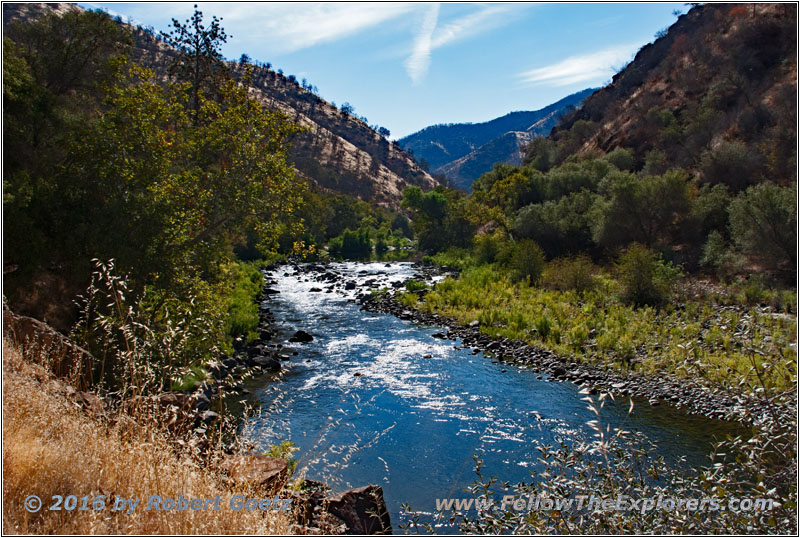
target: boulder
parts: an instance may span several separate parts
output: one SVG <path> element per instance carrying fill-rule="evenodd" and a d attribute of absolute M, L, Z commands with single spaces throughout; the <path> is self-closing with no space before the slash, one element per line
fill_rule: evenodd
<path fill-rule="evenodd" d="M 289 471 L 287 463 L 284 459 L 252 454 L 241 454 L 228 457 L 220 464 L 220 469 L 225 472 L 234 483 L 241 486 L 250 486 L 271 493 L 279 491 L 286 483 L 289 477 Z"/>
<path fill-rule="evenodd" d="M 254 364 L 255 365 L 260 367 L 265 370 L 270 371 L 279 371 L 281 368 L 281 364 L 279 360 L 273 357 L 259 356 L 252 359 Z"/>
<path fill-rule="evenodd" d="M 95 363 L 94 357 L 88 352 L 47 324 L 33 318 L 15 314 L 7 307 L 4 300 L 3 311 L 3 337 L 11 339 L 19 348 L 24 356 L 31 357 L 42 355 L 48 358 L 47 363 L 52 373 L 60 378 L 77 374 L 78 381 L 85 386 L 91 385 L 92 375 L 92 369 Z"/>
<path fill-rule="evenodd" d="M 288 341 L 293 342 L 305 343 L 313 341 L 313 336 L 306 332 L 302 330 L 297 330 L 294 334 Z"/>
<path fill-rule="evenodd" d="M 387 510 L 381 486 L 368 485 L 360 488 L 352 489 L 329 497 L 325 500 L 326 510 L 347 524 L 347 534 L 371 535 L 376 534 L 391 534 L 391 527 L 389 514 Z"/>

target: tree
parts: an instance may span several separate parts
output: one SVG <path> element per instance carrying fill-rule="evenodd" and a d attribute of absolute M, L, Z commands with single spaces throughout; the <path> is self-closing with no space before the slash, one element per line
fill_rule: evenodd
<path fill-rule="evenodd" d="M 466 217 L 466 196 L 454 190 L 439 187 L 425 194 L 418 186 L 409 186 L 404 189 L 402 207 L 412 210 L 414 214 L 413 223 L 414 230 L 418 240 L 420 249 L 430 252 L 437 252 L 451 246 L 468 246 L 471 242 L 474 229 Z"/>
<path fill-rule="evenodd" d="M 221 19 L 213 16 L 208 28 L 203 23 L 203 15 L 195 3 L 193 16 L 182 23 L 173 18 L 171 23 L 172 29 L 167 33 L 162 32 L 161 36 L 167 44 L 178 50 L 178 56 L 170 67 L 171 74 L 178 80 L 190 82 L 190 109 L 196 113 L 201 106 L 200 99 L 201 92 L 209 92 L 212 97 L 218 93 L 221 83 L 229 74 L 223 62 L 221 51 L 222 44 L 227 42 L 228 36 L 220 24 Z"/>
<path fill-rule="evenodd" d="M 390 130 L 384 127 L 380 126 L 379 126 L 377 131 L 379 135 L 383 137 L 388 139 L 389 138 L 391 134 Z"/>
<path fill-rule="evenodd" d="M 616 264 L 617 276 L 622 287 L 621 294 L 622 300 L 637 306 L 649 305 L 654 306 L 662 304 L 669 296 L 673 284 L 681 272 L 679 268 L 663 262 L 655 253 L 639 244 L 633 243 L 622 253 Z"/>
<path fill-rule="evenodd" d="M 746 255 L 764 265 L 767 270 L 784 271 L 789 275 L 796 275 L 797 213 L 797 193 L 796 186 L 782 188 L 772 183 L 764 183 L 750 187 L 730 203 L 730 223 L 731 235 L 738 248 Z"/>
<path fill-rule="evenodd" d="M 686 173 L 682 171 L 668 171 L 664 175 L 639 177 L 629 173 L 613 172 L 602 182 L 600 190 L 604 197 L 596 202 L 593 235 L 596 242 L 607 247 L 616 247 L 632 242 L 639 242 L 648 246 L 652 246 L 676 233 L 679 221 L 689 210 L 689 192 Z"/>

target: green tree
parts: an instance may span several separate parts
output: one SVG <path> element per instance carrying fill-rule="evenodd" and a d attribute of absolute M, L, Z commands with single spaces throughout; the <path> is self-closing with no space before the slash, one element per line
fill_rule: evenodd
<path fill-rule="evenodd" d="M 604 197 L 596 203 L 593 235 L 596 242 L 607 247 L 614 247 L 633 242 L 640 242 L 648 246 L 669 240 L 676 232 L 681 218 L 689 211 L 689 191 L 686 173 L 681 171 L 668 171 L 664 175 L 639 177 L 632 174 L 619 172 L 609 174 L 601 186 L 600 190 Z"/>
<path fill-rule="evenodd" d="M 205 92 L 212 98 L 216 97 L 224 80 L 229 78 L 229 72 L 223 61 L 221 46 L 227 42 L 228 36 L 220 24 L 221 19 L 214 16 L 207 28 L 203 23 L 203 14 L 195 3 L 193 15 L 183 23 L 173 18 L 170 31 L 160 33 L 164 41 L 178 51 L 178 55 L 170 67 L 170 72 L 177 80 L 189 82 L 190 107 L 196 114 L 201 106 L 201 93 Z"/>
<path fill-rule="evenodd" d="M 780 187 L 772 183 L 763 183 L 751 187 L 734 199 L 730 205 L 730 223 L 731 235 L 737 247 L 752 260 L 758 261 L 768 270 L 784 272 L 788 275 L 796 275 L 797 213 L 797 186 Z"/>
<path fill-rule="evenodd" d="M 680 274 L 680 269 L 668 263 L 663 262 L 652 250 L 633 242 L 620 256 L 616 264 L 617 277 L 621 285 L 621 299 L 637 306 L 651 305 L 656 306 L 666 301 L 670 294 L 672 285 Z"/>

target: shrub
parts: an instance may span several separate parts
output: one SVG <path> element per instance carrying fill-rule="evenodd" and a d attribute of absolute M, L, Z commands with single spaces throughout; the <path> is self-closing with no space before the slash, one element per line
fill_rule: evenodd
<path fill-rule="evenodd" d="M 619 147 L 606 155 L 605 158 L 607 161 L 618 169 L 624 171 L 630 171 L 634 169 L 635 165 L 635 160 L 632 151 L 625 148 Z"/>
<path fill-rule="evenodd" d="M 721 233 L 717 231 L 713 231 L 709 235 L 707 240 L 703 248 L 703 255 L 700 261 L 701 265 L 710 268 L 714 270 L 718 278 L 723 279 L 728 279 L 737 273 L 741 272 L 744 267 L 744 261 L 743 257 L 728 245 Z"/>
<path fill-rule="evenodd" d="M 793 275 L 796 267 L 797 217 L 796 186 L 783 188 L 771 183 L 763 183 L 749 188 L 730 203 L 730 225 L 732 237 L 737 247 L 745 254 L 761 263 L 766 270 L 779 271 L 783 270 Z"/>
<path fill-rule="evenodd" d="M 594 275 L 597 271 L 597 269 L 588 257 L 583 254 L 573 258 L 565 258 L 554 260 L 548 263 L 543 274 L 543 284 L 552 289 L 564 291 L 567 290 L 573 290 L 581 293 L 590 290 L 594 287 Z"/>
<path fill-rule="evenodd" d="M 762 168 L 762 159 L 759 153 L 747 147 L 744 143 L 737 141 L 723 142 L 713 150 L 705 152 L 701 159 L 701 166 L 703 177 L 706 181 L 713 184 L 722 183 L 726 184 L 736 191 L 742 189 L 756 180 Z"/>
<path fill-rule="evenodd" d="M 545 264 L 545 260 L 544 253 L 537 243 L 531 240 L 522 240 L 515 244 L 511 253 L 509 264 L 512 271 L 512 275 L 515 280 L 526 281 L 531 285 L 538 282 L 542 274 Z"/>
<path fill-rule="evenodd" d="M 405 287 L 407 291 L 412 292 L 424 290 L 428 289 L 427 285 L 424 281 L 411 279 L 413 280 L 409 280 L 405 283 Z"/>
<path fill-rule="evenodd" d="M 476 236 L 474 240 L 474 251 L 478 264 L 489 264 L 495 262 L 503 247 L 504 239 L 500 233 L 496 232 L 492 234 L 484 234 Z"/>
<path fill-rule="evenodd" d="M 680 274 L 680 269 L 669 263 L 665 263 L 651 250 L 638 244 L 634 243 L 621 255 L 616 265 L 618 279 L 622 287 L 621 294 L 621 299 L 625 302 L 638 306 L 649 305 L 659 305 L 665 302 L 670 294 L 672 285 Z"/>

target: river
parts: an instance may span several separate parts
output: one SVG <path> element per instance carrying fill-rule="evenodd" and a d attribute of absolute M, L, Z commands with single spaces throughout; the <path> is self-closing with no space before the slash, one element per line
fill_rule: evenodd
<path fill-rule="evenodd" d="M 259 403 L 258 413 L 243 424 L 243 434 L 264 451 L 277 442 L 290 439 L 300 449 L 294 456 L 299 462 L 296 472 L 328 484 L 336 491 L 372 483 L 382 486 L 394 529 L 409 518 L 402 508 L 404 502 L 423 514 L 433 513 L 435 498 L 468 497 L 463 489 L 475 480 L 473 454 L 482 453 L 486 473 L 513 483 L 529 479 L 537 458 L 536 441 L 553 444 L 591 438 L 594 433 L 585 423 L 595 418 L 576 384 L 551 381 L 531 369 L 498 362 L 455 341 L 431 337 L 442 328 L 421 325 L 392 316 L 361 311 L 353 299 L 364 290 L 339 287 L 332 290 L 286 265 L 270 273 L 276 293 L 269 301 L 279 334 L 275 340 L 284 342 L 299 328 L 315 336 L 312 343 L 284 345 L 291 358 L 283 363 L 284 371 L 276 379 L 268 376 L 249 380 L 250 398 Z M 628 399 L 606 405 L 601 416 L 603 423 L 640 431 L 659 447 L 659 453 L 672 460 L 684 455 L 689 465 L 704 464 L 714 438 L 732 430 L 731 424 L 686 414 L 667 405 L 652 407 L 645 401 L 637 402 L 630 416 Z M 347 263 L 331 264 L 331 269 L 360 284 L 374 278 L 378 287 L 413 277 L 415 268 L 409 263 Z"/>

